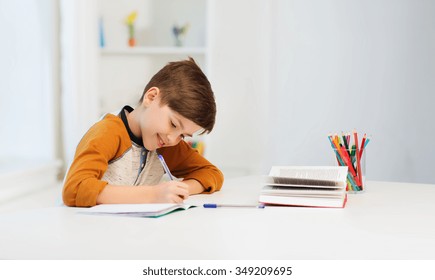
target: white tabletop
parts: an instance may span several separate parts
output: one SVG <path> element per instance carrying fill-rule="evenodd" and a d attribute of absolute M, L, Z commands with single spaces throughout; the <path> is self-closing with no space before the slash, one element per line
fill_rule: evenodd
<path fill-rule="evenodd" d="M 278 259 L 435 259 L 435 185 L 413 184 L 369 181 L 365 192 L 360 194 L 350 194 L 345 209 L 302 208 L 298 207 L 268 207 L 264 209 L 248 208 L 228 208 L 206 209 L 198 207 L 157 218 L 143 218 L 85 215 L 77 213 L 79 209 L 62 206 L 4 214 L 0 215 L 0 259 Z M 256 204 L 261 186 L 261 177 L 243 177 L 226 181 L 221 191 L 213 194 L 192 196 L 186 203 L 201 205 L 206 202 L 244 204 Z"/>

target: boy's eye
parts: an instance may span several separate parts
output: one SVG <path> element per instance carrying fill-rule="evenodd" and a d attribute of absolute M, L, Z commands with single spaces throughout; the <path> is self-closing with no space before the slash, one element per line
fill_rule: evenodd
<path fill-rule="evenodd" d="M 175 128 L 176 128 L 176 126 L 172 121 L 171 123 L 172 127 Z"/>

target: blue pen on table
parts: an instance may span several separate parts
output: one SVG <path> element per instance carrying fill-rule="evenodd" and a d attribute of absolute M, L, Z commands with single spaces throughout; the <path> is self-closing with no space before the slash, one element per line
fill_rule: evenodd
<path fill-rule="evenodd" d="M 158 154 L 158 157 L 164 169 L 168 176 L 169 176 L 170 180 L 174 180 L 174 178 L 172 174 L 171 174 L 169 169 L 162 155 Z"/>
<path fill-rule="evenodd" d="M 228 207 L 245 208 L 259 208 L 261 209 L 265 208 L 265 205 L 263 204 L 243 205 L 235 204 L 220 204 L 206 203 L 208 204 L 203 204 L 203 207 L 206 208 L 211 208 Z"/>

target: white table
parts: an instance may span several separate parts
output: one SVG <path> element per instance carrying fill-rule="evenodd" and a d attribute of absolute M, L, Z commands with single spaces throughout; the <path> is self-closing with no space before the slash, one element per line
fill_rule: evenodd
<path fill-rule="evenodd" d="M 0 215 L 0 259 L 247 259 L 435 259 L 435 185 L 431 185 L 368 181 L 366 193 L 350 195 L 345 209 L 302 208 L 294 207 L 269 207 L 265 209 L 247 208 L 229 208 L 207 209 L 200 207 L 170 214 L 156 219 L 107 216 L 77 215 L 78 209 L 63 206 Z M 222 190 L 214 194 L 192 196 L 186 203 L 201 205 L 205 202 L 248 204 L 256 203 L 261 185 L 260 177 L 244 177 L 226 181 Z"/>

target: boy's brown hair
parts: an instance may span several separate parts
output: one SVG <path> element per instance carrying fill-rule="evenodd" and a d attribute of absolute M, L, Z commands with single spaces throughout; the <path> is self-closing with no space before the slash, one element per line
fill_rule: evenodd
<path fill-rule="evenodd" d="M 150 88 L 155 87 L 159 88 L 161 95 L 161 106 L 166 105 L 171 109 L 205 129 L 200 134 L 211 132 L 214 126 L 216 113 L 216 105 L 214 95 L 210 83 L 205 75 L 193 59 L 190 56 L 189 59 L 169 63 L 153 76 L 145 88 L 139 103 L 142 103 L 145 94 Z"/>

